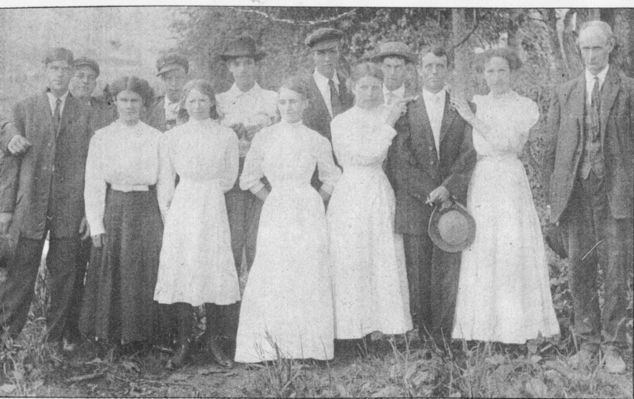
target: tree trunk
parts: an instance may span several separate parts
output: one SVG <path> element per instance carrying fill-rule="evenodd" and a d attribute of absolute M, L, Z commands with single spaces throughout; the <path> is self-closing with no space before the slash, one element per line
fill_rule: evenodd
<path fill-rule="evenodd" d="M 469 99 L 473 94 L 470 88 L 471 67 L 470 63 L 471 59 L 471 48 L 465 39 L 469 33 L 466 16 L 467 9 L 461 8 L 454 8 L 452 11 L 452 31 L 454 50 L 454 72 L 452 90 L 457 96 L 464 96 Z M 473 21 L 474 24 L 478 21 Z"/>
<path fill-rule="evenodd" d="M 570 78 L 569 74 L 568 67 L 563 56 L 563 52 L 562 43 L 560 39 L 560 33 L 557 27 L 557 10 L 553 8 L 545 9 L 546 19 L 546 23 L 549 29 L 549 33 L 550 43 L 552 51 L 552 55 L 554 62 L 552 73 L 553 78 L 551 82 L 555 84 L 561 82 L 566 81 Z"/>

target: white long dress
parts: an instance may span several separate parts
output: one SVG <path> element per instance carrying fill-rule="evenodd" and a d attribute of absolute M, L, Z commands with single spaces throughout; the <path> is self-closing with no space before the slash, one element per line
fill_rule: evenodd
<path fill-rule="evenodd" d="M 235 360 L 239 362 L 258 362 L 283 358 L 309 358 L 325 360 L 333 358 L 333 322 L 332 291 L 329 273 L 328 238 L 324 204 L 321 197 L 310 183 L 316 165 L 325 191 L 329 192 L 341 173 L 334 163 L 330 144 L 327 139 L 300 123 L 292 124 L 281 122 L 262 130 L 256 135 L 248 152 L 240 182 L 241 188 L 257 193 L 262 187 L 261 178 L 265 176 L 273 188 L 264 202 L 260 218 L 255 259 L 245 288 L 238 326 Z"/>
<path fill-rule="evenodd" d="M 160 210 L 165 222 L 164 234 L 154 299 L 160 303 L 167 304 L 182 302 L 197 306 L 206 303 L 225 305 L 240 301 L 239 285 L 231 248 L 230 233 L 224 194 L 233 186 L 238 174 L 238 142 L 234 132 L 212 120 L 208 119 L 203 121 L 192 120 L 163 134 L 160 144 L 161 164 L 157 189 Z M 180 180 L 175 188 L 175 178 L 177 174 Z"/>
<path fill-rule="evenodd" d="M 387 110 L 383 105 L 371 111 L 355 107 L 336 117 L 331 125 L 334 152 L 344 171 L 333 192 L 327 211 L 330 234 L 330 246 L 333 268 L 335 315 L 335 338 L 340 339 L 356 339 L 378 330 L 385 334 L 402 334 L 413 328 L 409 308 L 409 296 L 402 236 L 394 230 L 395 196 L 382 166 L 396 131 L 384 121 Z"/>
<path fill-rule="evenodd" d="M 476 234 L 474 242 L 462 255 L 455 319 L 452 338 L 522 344 L 540 334 L 545 337 L 559 334 L 559 328 L 551 298 L 548 269 L 542 235 L 528 180 L 523 165 L 518 156 L 527 140 L 529 131 L 539 118 L 538 106 L 531 100 L 512 91 L 501 96 L 475 96 L 474 101 L 477 106 L 477 117 L 489 127 L 487 139 L 475 128 L 473 132 L 473 144 L 479 156 L 469 186 L 467 207 L 476 222 Z"/>

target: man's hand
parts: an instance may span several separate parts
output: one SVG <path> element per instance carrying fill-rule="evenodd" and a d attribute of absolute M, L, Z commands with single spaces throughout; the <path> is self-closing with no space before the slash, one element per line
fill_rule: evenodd
<path fill-rule="evenodd" d="M 12 137 L 7 146 L 9 152 L 13 155 L 20 155 L 28 151 L 31 146 L 31 144 L 28 139 L 20 135 L 17 135 Z"/>
<path fill-rule="evenodd" d="M 442 204 L 444 207 L 449 202 L 450 194 L 448 190 L 443 186 L 439 186 L 430 193 L 427 200 L 427 203 L 432 204 Z"/>
<path fill-rule="evenodd" d="M 90 236 L 90 230 L 89 226 L 85 217 L 83 217 L 80 224 L 79 231 L 78 231 L 80 235 L 81 240 L 85 240 L 89 238 Z"/>
<path fill-rule="evenodd" d="M 232 130 L 236 133 L 237 137 L 241 140 L 245 137 L 247 133 L 247 129 L 245 127 L 242 123 L 238 123 L 230 126 Z"/>
<path fill-rule="evenodd" d="M 91 236 L 93 246 L 96 248 L 101 248 L 105 243 L 105 236 L 104 234 L 101 234 L 97 235 Z"/>
<path fill-rule="evenodd" d="M 4 235 L 8 234 L 9 228 L 12 222 L 12 220 L 13 214 L 4 212 L 5 213 L 0 213 L 0 234 Z"/>

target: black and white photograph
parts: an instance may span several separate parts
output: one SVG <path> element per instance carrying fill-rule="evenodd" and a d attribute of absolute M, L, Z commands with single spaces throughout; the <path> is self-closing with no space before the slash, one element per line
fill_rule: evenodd
<path fill-rule="evenodd" d="M 634 174 L 634 9 L 618 3 L 522 2 L 314 1 L 233 0 L 184 3 L 5 2 L 0 9 L 0 397 L 552 397 L 633 398 Z"/>

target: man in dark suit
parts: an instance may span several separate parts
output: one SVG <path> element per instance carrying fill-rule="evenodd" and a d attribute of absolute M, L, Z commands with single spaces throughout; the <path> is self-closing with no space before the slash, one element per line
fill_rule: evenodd
<path fill-rule="evenodd" d="M 104 95 L 96 96 L 93 95 L 97 84 L 97 79 L 100 74 L 100 68 L 98 63 L 93 59 L 86 57 L 80 57 L 74 60 L 74 74 L 70 81 L 69 88 L 70 93 L 76 98 L 84 102 L 90 109 L 92 113 L 91 120 L 93 124 L 92 130 L 95 131 L 109 125 L 117 119 L 116 108 L 114 104 Z"/>
<path fill-rule="evenodd" d="M 388 171 L 395 186 L 396 202 L 396 229 L 404 238 L 412 317 L 421 337 L 432 336 L 440 345 L 442 338 L 450 338 L 458 282 L 460 255 L 444 252 L 433 244 L 427 232 L 428 223 L 434 206 L 446 206 L 453 199 L 464 203 L 471 174 L 476 158 L 472 143 L 470 125 L 450 106 L 449 95 L 445 88 L 448 73 L 448 56 L 442 47 L 431 47 L 422 50 L 420 70 L 423 84 L 422 95 L 408 104 L 406 113 L 395 125 L 398 134 L 388 154 Z"/>
<path fill-rule="evenodd" d="M 405 43 L 396 41 L 391 41 L 380 44 L 377 53 L 370 59 L 374 62 L 379 63 L 384 75 L 383 93 L 384 97 L 384 103 L 389 106 L 404 99 L 413 98 L 416 94 L 416 88 L 412 85 L 406 85 L 407 69 L 409 65 L 416 64 L 416 56 L 410 52 L 409 48 Z"/>
<path fill-rule="evenodd" d="M 157 74 L 163 82 L 165 87 L 165 95 L 157 97 L 154 103 L 149 109 L 146 119 L 146 123 L 155 128 L 163 132 L 167 131 L 176 125 L 180 104 L 182 94 L 182 90 L 188 79 L 189 63 L 185 57 L 177 54 L 168 54 L 159 58 L 156 65 L 157 69 Z"/>
<path fill-rule="evenodd" d="M 331 141 L 330 121 L 337 115 L 349 109 L 353 103 L 353 96 L 346 84 L 347 80 L 337 69 L 339 61 L 341 48 L 342 31 L 330 28 L 321 28 L 314 31 L 305 38 L 305 43 L 310 49 L 315 68 L 313 74 L 305 78 L 305 82 L 310 94 L 310 105 L 304 110 L 303 121 L 306 126 L 318 132 Z"/>
<path fill-rule="evenodd" d="M 581 27 L 577 43 L 586 69 L 581 76 L 558 87 L 553 97 L 548 118 L 548 127 L 552 140 L 545 168 L 545 187 L 549 187 L 550 213 L 551 222 L 560 224 L 568 236 L 570 267 L 570 283 L 574 311 L 573 332 L 582 346 L 570 362 L 578 366 L 589 364 L 601 348 L 606 370 L 616 373 L 625 372 L 626 366 L 618 349 L 626 345 L 628 258 L 627 236 L 632 229 L 633 179 L 634 80 L 623 75 L 608 61 L 615 44 L 615 38 L 609 25 L 601 21 L 591 21 Z M 603 309 L 599 304 L 597 263 L 603 267 L 604 294 Z"/>
<path fill-rule="evenodd" d="M 9 268 L 8 280 L 0 288 L 0 325 L 13 337 L 19 335 L 25 323 L 34 292 L 35 283 L 45 238 L 49 234 L 49 249 L 46 263 L 49 275 L 48 287 L 51 301 L 47 316 L 47 337 L 48 341 L 63 343 L 62 349 L 72 350 L 78 337 L 69 327 L 68 313 L 72 302 L 82 300 L 75 297 L 76 259 L 80 244 L 80 236 L 90 237 L 84 214 L 83 192 L 85 163 L 91 133 L 90 112 L 81 102 L 68 93 L 68 88 L 73 72 L 73 53 L 64 48 L 54 48 L 47 52 L 44 61 L 48 86 L 45 92 L 35 95 L 20 102 L 14 108 L 13 119 L 19 135 L 11 137 L 2 137 L 15 160 L 6 176 L 11 184 L 3 185 L 0 194 L 0 226 L 5 232 L 12 224 L 18 235 L 17 246 Z M 20 156 L 14 150 L 26 149 Z"/>

